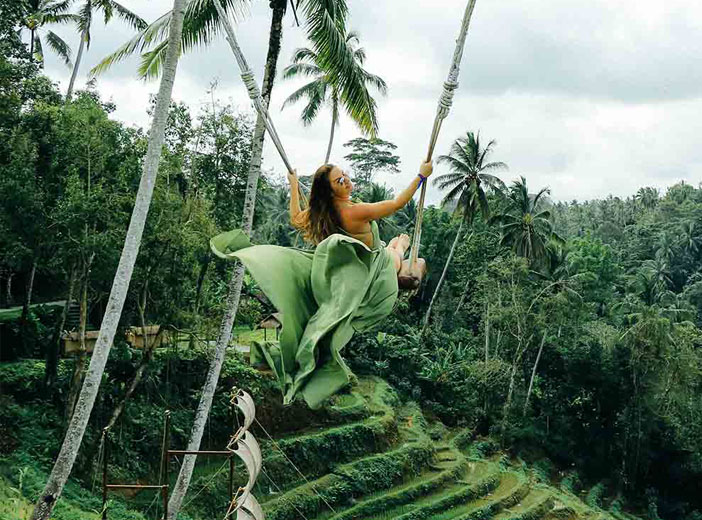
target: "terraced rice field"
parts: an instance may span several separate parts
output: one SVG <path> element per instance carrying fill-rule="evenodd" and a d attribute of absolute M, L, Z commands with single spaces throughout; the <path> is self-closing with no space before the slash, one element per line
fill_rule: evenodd
<path fill-rule="evenodd" d="M 544 482 L 522 465 L 513 464 L 501 453 L 489 458 L 481 457 L 476 449 L 472 449 L 468 432 L 450 432 L 441 439 L 430 439 L 426 422 L 416 405 L 401 406 L 386 383 L 377 379 L 363 379 L 356 393 L 339 399 L 337 406 L 341 412 L 353 409 L 355 420 L 350 422 L 347 439 L 350 457 L 345 457 L 322 473 L 311 471 L 284 492 L 263 497 L 264 509 L 269 520 L 489 520 L 637 520 L 634 516 L 620 512 L 611 512 L 588 505 L 577 496 L 549 482 Z M 280 441 L 292 459 L 298 449 L 304 451 L 311 461 L 325 454 L 310 451 L 315 448 L 325 450 L 325 429 L 314 433 Z M 277 450 L 271 444 L 267 460 L 275 458 Z M 272 489 L 263 475 L 260 483 L 262 489 Z M 330 436 L 339 436 L 338 427 L 327 430 Z M 359 412 L 365 406 L 365 419 L 358 420 Z M 330 439 L 328 450 L 339 441 Z M 368 436 L 385 436 L 386 442 Z M 364 452 L 362 446 L 373 447 Z"/>

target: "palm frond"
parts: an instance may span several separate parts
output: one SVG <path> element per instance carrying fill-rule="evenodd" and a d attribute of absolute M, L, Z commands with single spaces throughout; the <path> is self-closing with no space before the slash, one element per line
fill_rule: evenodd
<path fill-rule="evenodd" d="M 293 53 L 291 60 L 294 63 L 306 62 L 311 63 L 316 63 L 317 59 L 317 54 L 311 49 L 304 47 L 302 48 L 297 48 Z"/>
<path fill-rule="evenodd" d="M 303 125 L 308 126 L 313 122 L 324 103 L 326 95 L 326 85 L 320 82 L 313 83 L 317 88 L 311 90 L 311 94 L 308 99 L 310 99 L 302 111 L 301 118 Z"/>
<path fill-rule="evenodd" d="M 364 72 L 364 81 L 369 84 L 373 86 L 383 96 L 387 95 L 388 89 L 386 82 L 380 77 L 376 75 Z"/>
<path fill-rule="evenodd" d="M 77 26 L 82 38 L 84 38 L 87 47 L 90 48 L 90 30 L 92 22 L 92 6 L 91 2 L 85 2 L 81 7 L 77 16 Z"/>
<path fill-rule="evenodd" d="M 442 206 L 446 206 L 451 204 L 462 195 L 463 191 L 463 185 L 457 185 L 452 189 L 443 197 L 442 202 Z"/>
<path fill-rule="evenodd" d="M 74 0 L 62 0 L 64 1 L 55 2 L 49 5 L 45 10 L 47 15 L 52 15 L 54 16 L 60 14 L 65 13 L 70 10 Z"/>
<path fill-rule="evenodd" d="M 506 163 L 502 162 L 492 162 L 481 166 L 481 170 L 485 171 L 496 170 L 508 170 L 508 167 Z"/>
<path fill-rule="evenodd" d="M 136 30 L 144 30 L 148 25 L 145 20 L 144 20 L 139 16 L 119 3 L 112 0 L 107 0 L 116 12 L 120 19 L 126 22 L 133 28 Z"/>
<path fill-rule="evenodd" d="M 533 201 L 533 206 L 536 207 L 539 203 L 542 197 L 542 196 L 550 194 L 550 188 L 546 187 L 540 190 L 534 198 Z"/>
<path fill-rule="evenodd" d="M 69 13 L 61 13 L 57 14 L 48 14 L 44 16 L 44 23 L 58 24 L 77 23 L 79 22 L 79 16 L 75 14 Z"/>
<path fill-rule="evenodd" d="M 304 8 L 307 19 L 308 38 L 314 43 L 317 51 L 319 64 L 322 69 L 328 72 L 330 81 L 338 90 L 340 99 L 346 111 L 363 131 L 373 136 L 377 133 L 378 127 L 376 104 L 363 81 L 363 71 L 346 44 L 345 23 L 348 9 L 345 2 L 330 0 L 305 0 Z"/>
<path fill-rule="evenodd" d="M 167 45 L 168 32 L 173 11 L 169 11 L 141 31 L 130 40 L 104 59 L 90 71 L 93 76 L 103 73 L 113 65 L 137 52 L 142 53 L 148 52 L 152 55 L 142 59 L 141 72 L 153 71 L 156 64 L 155 57 L 164 55 L 165 50 L 160 46 Z M 218 36 L 222 28 L 216 9 L 212 0 L 191 0 L 187 5 L 183 25 L 183 32 L 181 41 L 182 53 L 186 53 L 196 48 L 206 46 Z M 249 0 L 221 0 L 222 6 L 228 15 L 232 16 L 235 21 L 240 20 L 248 11 Z M 154 62 L 154 66 L 144 67 L 144 61 Z M 160 70 L 160 65 L 156 68 Z"/>
<path fill-rule="evenodd" d="M 62 58 L 65 64 L 69 67 L 72 65 L 71 60 L 71 50 L 69 45 L 65 41 L 52 31 L 47 31 L 46 37 L 46 41 L 48 45 L 58 56 Z"/>
<path fill-rule="evenodd" d="M 283 103 L 282 108 L 289 106 L 297 102 L 302 98 L 306 98 L 310 99 L 319 93 L 319 86 L 320 80 L 315 80 L 304 85 L 291 94 Z"/>
<path fill-rule="evenodd" d="M 442 155 L 437 159 L 437 163 L 441 164 L 444 163 L 449 165 L 451 169 L 457 173 L 459 173 L 463 176 L 472 174 L 472 169 L 469 164 L 460 159 L 455 157 L 451 155 Z"/>
<path fill-rule="evenodd" d="M 450 173 L 439 176 L 434 182 L 434 185 L 438 186 L 442 190 L 458 185 L 465 185 L 466 177 L 460 174 L 456 173 Z"/>
<path fill-rule="evenodd" d="M 319 67 L 315 65 L 311 64 L 303 63 L 295 63 L 288 66 L 283 70 L 282 77 L 285 79 L 289 79 L 294 78 L 299 76 L 308 77 L 315 77 L 323 75 L 323 73 Z"/>
<path fill-rule="evenodd" d="M 120 47 L 114 52 L 103 59 L 90 72 L 91 76 L 96 76 L 105 72 L 113 65 L 137 53 L 145 52 L 148 47 L 160 41 L 167 41 L 168 29 L 172 13 L 168 12 L 151 24 Z"/>
<path fill-rule="evenodd" d="M 142 54 L 140 64 L 137 71 L 140 78 L 149 79 L 155 79 L 160 76 L 166 58 L 168 47 L 167 40 L 159 44 L 153 49 Z"/>

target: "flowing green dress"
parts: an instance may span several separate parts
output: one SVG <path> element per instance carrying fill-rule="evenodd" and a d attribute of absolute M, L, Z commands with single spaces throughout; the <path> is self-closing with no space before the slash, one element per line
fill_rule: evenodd
<path fill-rule="evenodd" d="M 219 257 L 229 260 L 240 259 L 262 290 L 282 315 L 282 329 L 278 342 L 266 342 L 258 345 L 266 361 L 277 377 L 284 397 L 284 404 L 289 404 L 300 392 L 311 408 L 318 408 L 331 396 L 349 383 L 353 374 L 339 354 L 355 332 L 367 330 L 391 313 L 398 295 L 397 276 L 392 259 L 380 239 L 377 224 L 372 222 L 373 248 L 346 234 L 333 234 L 318 245 L 313 252 L 271 245 L 252 245 L 246 235 L 240 230 L 225 232 L 211 239 L 211 250 Z"/>

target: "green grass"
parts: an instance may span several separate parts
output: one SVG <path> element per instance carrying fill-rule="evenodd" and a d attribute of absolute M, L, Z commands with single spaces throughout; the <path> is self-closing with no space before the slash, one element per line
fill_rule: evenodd
<path fill-rule="evenodd" d="M 22 495 L 17 489 L 11 486 L 4 478 L 0 477 L 0 520 L 24 520 L 30 518 L 32 508 L 32 504 L 26 499 Z"/>
<path fill-rule="evenodd" d="M 380 512 L 367 520 L 383 520 L 387 518 L 399 518 L 410 513 L 414 513 L 413 518 L 428 518 L 433 512 L 442 509 L 444 504 L 460 500 L 464 497 L 478 496 L 494 487 L 498 483 L 493 478 L 497 473 L 497 469 L 487 463 L 472 463 L 459 475 L 457 480 L 447 482 L 445 486 L 432 490 L 411 503 L 398 506 L 393 509 Z M 420 514 L 423 509 L 427 514 Z"/>
<path fill-rule="evenodd" d="M 495 517 L 495 520 L 531 520 L 540 518 L 552 507 L 553 501 L 553 495 L 551 491 L 545 487 L 533 487 L 530 491 L 518 504 L 503 511 Z"/>
<path fill-rule="evenodd" d="M 480 498 L 449 509 L 429 517 L 431 520 L 476 519 L 490 518 L 491 514 L 503 507 L 509 506 L 513 500 L 519 500 L 528 490 L 524 477 L 513 472 L 505 472 L 500 475 L 500 482 L 498 487 L 492 492 L 488 493 Z"/>
<path fill-rule="evenodd" d="M 14 321 L 20 318 L 22 311 L 22 306 L 17 306 L 4 309 L 0 309 L 0 323 L 2 323 Z M 44 306 L 49 307 L 59 307 L 63 304 L 54 302 L 50 302 L 48 303 L 42 303 L 29 305 L 32 309 Z"/>
<path fill-rule="evenodd" d="M 233 329 L 231 341 L 234 343 L 241 345 L 249 346 L 254 342 L 264 342 L 264 335 L 265 331 L 262 329 L 251 330 L 248 326 L 240 326 Z M 267 334 L 268 341 L 275 341 L 275 331 L 269 330 Z"/>

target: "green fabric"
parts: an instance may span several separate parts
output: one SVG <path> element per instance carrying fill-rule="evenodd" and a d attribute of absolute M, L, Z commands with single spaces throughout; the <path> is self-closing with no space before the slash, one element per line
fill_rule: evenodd
<path fill-rule="evenodd" d="M 370 248 L 358 240 L 345 234 L 335 234 L 322 241 L 313 252 L 270 245 L 253 246 L 241 229 L 223 233 L 211 239 L 211 249 L 219 257 L 229 260 L 240 259 L 263 291 L 282 315 L 283 326 L 278 342 L 268 342 L 257 345 L 257 355 L 262 355 L 277 377 L 283 394 L 284 404 L 289 404 L 299 392 L 311 408 L 318 408 L 327 399 L 347 384 L 353 375 L 342 358 L 340 352 L 356 331 L 363 331 L 378 323 L 392 311 L 398 295 L 397 277 L 392 259 L 379 238 L 377 223 L 372 222 L 374 248 Z"/>

